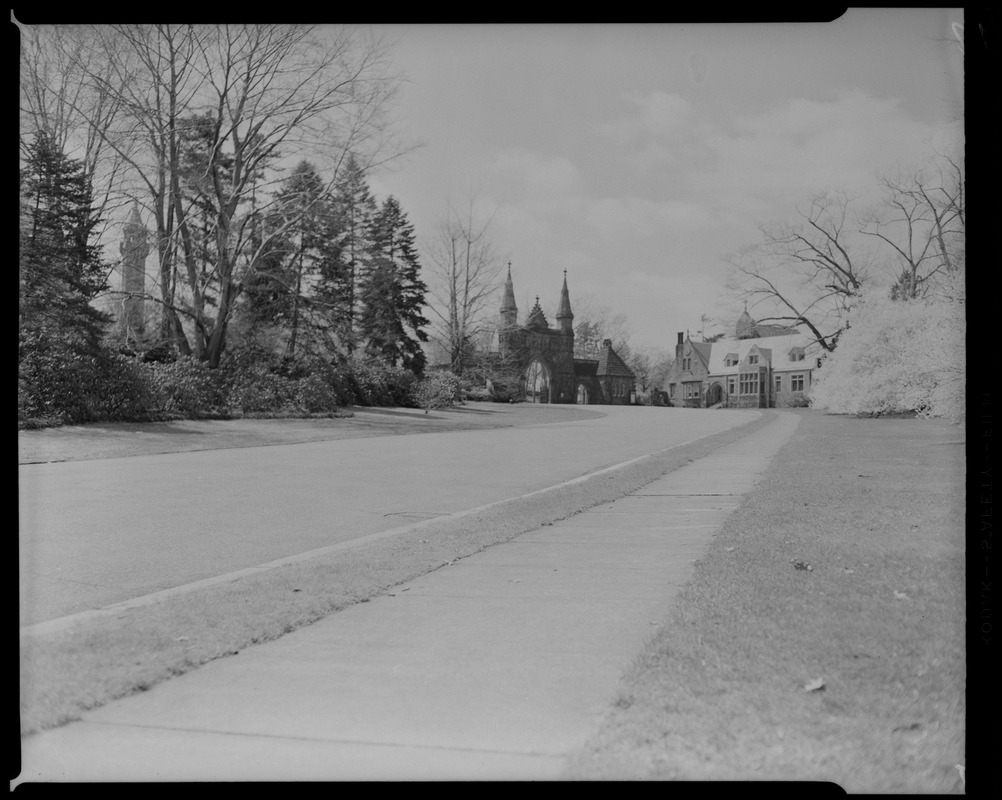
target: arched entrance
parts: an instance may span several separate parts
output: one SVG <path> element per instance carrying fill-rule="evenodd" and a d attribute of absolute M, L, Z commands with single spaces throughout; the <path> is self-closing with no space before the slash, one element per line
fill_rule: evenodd
<path fill-rule="evenodd" d="M 585 405 L 589 403 L 589 394 L 586 385 L 582 383 L 577 386 L 576 404 L 585 404 Z"/>
<path fill-rule="evenodd" d="M 713 383 L 710 388 L 707 397 L 707 406 L 712 406 L 721 403 L 723 399 L 723 389 L 721 383 Z"/>
<path fill-rule="evenodd" d="M 533 359 L 529 364 L 526 373 L 526 402 L 539 403 L 550 403 L 550 372 L 546 365 L 537 359 Z"/>

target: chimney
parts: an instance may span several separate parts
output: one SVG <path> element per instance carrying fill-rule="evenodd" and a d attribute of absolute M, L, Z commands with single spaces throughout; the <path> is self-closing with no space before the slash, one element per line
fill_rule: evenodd
<path fill-rule="evenodd" d="M 611 349 L 612 345 L 612 343 L 611 339 L 604 339 L 603 342 L 603 347 L 607 349 Z"/>
<path fill-rule="evenodd" d="M 684 336 L 683 332 L 678 332 L 677 336 L 678 338 L 676 343 L 680 345 L 683 344 L 684 340 Z"/>

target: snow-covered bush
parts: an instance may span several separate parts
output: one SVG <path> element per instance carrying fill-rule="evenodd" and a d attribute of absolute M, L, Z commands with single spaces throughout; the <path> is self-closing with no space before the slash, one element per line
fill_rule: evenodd
<path fill-rule="evenodd" d="M 947 297 L 892 301 L 885 295 L 872 294 L 863 298 L 850 319 L 850 327 L 841 336 L 836 350 L 828 356 L 815 376 L 811 392 L 812 406 L 832 413 L 870 415 L 914 412 L 920 416 L 941 418 L 956 423 L 963 421 L 965 410 L 965 308 L 962 290 Z"/>

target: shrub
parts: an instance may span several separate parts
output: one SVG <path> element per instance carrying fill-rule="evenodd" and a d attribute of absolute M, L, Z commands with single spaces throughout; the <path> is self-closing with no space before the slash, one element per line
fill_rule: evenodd
<path fill-rule="evenodd" d="M 330 414 L 350 404 L 412 406 L 416 403 L 411 390 L 417 379 L 410 370 L 365 357 L 332 362 L 316 356 L 278 360 L 269 352 L 245 344 L 228 350 L 222 366 L 215 370 L 191 357 L 176 357 L 166 348 L 141 354 L 118 353 L 103 347 L 92 353 L 81 353 L 66 342 L 45 335 L 22 336 L 19 342 L 18 427 L 37 427 L 107 420 L 193 419 L 211 417 L 230 417 L 235 413 L 261 415 Z"/>
<path fill-rule="evenodd" d="M 173 362 L 158 362 L 145 365 L 150 383 L 154 414 L 162 419 L 181 419 L 228 414 L 229 406 L 226 381 L 227 375 L 219 370 L 210 370 L 206 363 L 198 361 L 191 357 L 182 357 Z"/>
<path fill-rule="evenodd" d="M 338 394 L 329 377 L 315 373 L 299 378 L 296 383 L 296 405 L 301 409 L 309 413 L 327 413 L 337 411 L 339 406 L 338 399 Z"/>
<path fill-rule="evenodd" d="M 117 353 L 108 353 L 98 359 L 96 366 L 100 376 L 98 380 L 100 391 L 90 406 L 95 419 L 114 421 L 145 421 L 152 418 L 155 405 L 155 396 L 149 374 L 149 369 L 142 362 L 141 358 Z"/>
<path fill-rule="evenodd" d="M 490 401 L 493 397 L 492 392 L 485 386 L 470 386 L 465 389 L 464 392 L 465 399 L 472 401 Z"/>
<path fill-rule="evenodd" d="M 348 361 L 345 366 L 350 377 L 357 403 L 362 405 L 385 406 L 405 406 L 413 404 L 411 389 L 417 379 L 411 371 L 403 367 L 392 366 L 377 360 L 360 357 Z"/>
<path fill-rule="evenodd" d="M 509 403 L 514 402 L 521 402 L 522 399 L 521 388 L 518 382 L 514 381 L 508 382 L 502 382 L 494 381 L 491 393 L 491 400 L 495 402 Z"/>
<path fill-rule="evenodd" d="M 413 404 L 424 409 L 426 413 L 433 408 L 451 407 L 456 401 L 459 394 L 459 378 L 451 372 L 445 371 L 430 373 L 414 384 L 412 391 Z"/>
<path fill-rule="evenodd" d="M 813 406 L 833 413 L 864 415 L 912 413 L 926 417 L 940 417 L 952 422 L 963 421 L 965 409 L 965 357 L 964 348 L 965 322 L 963 300 L 947 300 L 919 299 L 897 302 L 878 295 L 864 299 L 854 312 L 850 326 L 842 335 L 837 349 L 827 357 L 816 376 L 810 395 Z"/>
<path fill-rule="evenodd" d="M 100 348 L 91 353 L 82 353 L 64 342 L 43 336 L 21 341 L 18 378 L 18 421 L 22 426 L 31 420 L 45 424 L 78 423 L 102 420 L 148 419 L 151 400 L 151 389 L 142 365 L 138 359 Z"/>

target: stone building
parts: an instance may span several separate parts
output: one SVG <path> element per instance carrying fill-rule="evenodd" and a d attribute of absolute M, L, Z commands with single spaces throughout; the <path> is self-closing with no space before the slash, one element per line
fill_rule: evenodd
<path fill-rule="evenodd" d="M 525 401 L 538 403 L 631 404 L 635 397 L 635 376 L 614 350 L 610 340 L 606 339 L 597 359 L 575 358 L 573 318 L 565 270 L 555 328 L 550 326 L 537 298 L 524 323 L 519 325 L 510 262 L 500 310 L 499 339 L 500 357 L 508 360 L 519 377 L 520 392 Z"/>
<path fill-rule="evenodd" d="M 734 336 L 711 342 L 695 342 L 679 331 L 675 351 L 675 361 L 669 373 L 665 387 L 670 402 L 675 406 L 701 408 L 718 406 L 740 408 L 761 408 L 802 406 L 807 404 L 807 395 L 816 363 L 817 347 L 812 338 L 794 328 L 756 324 L 748 313 L 746 308 L 736 323 Z"/>

